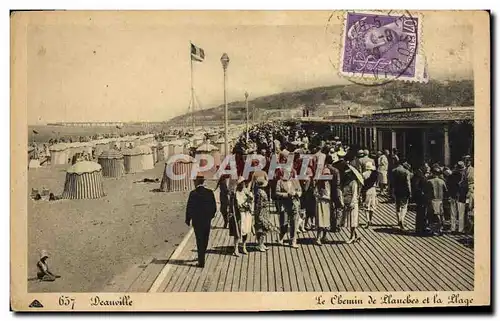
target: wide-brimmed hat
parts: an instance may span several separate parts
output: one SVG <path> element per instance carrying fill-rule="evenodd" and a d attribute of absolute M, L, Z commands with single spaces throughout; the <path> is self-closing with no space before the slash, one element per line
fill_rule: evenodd
<path fill-rule="evenodd" d="M 373 163 L 371 162 L 367 162 L 365 166 L 365 169 L 368 170 L 375 170 L 375 167 Z"/>
<path fill-rule="evenodd" d="M 456 165 L 457 169 L 461 170 L 464 169 L 465 169 L 465 163 L 463 161 L 459 161 Z"/>
<path fill-rule="evenodd" d="M 433 174 L 434 174 L 438 175 L 442 173 L 442 172 L 441 168 L 437 166 L 433 166 L 431 170 Z"/>
<path fill-rule="evenodd" d="M 340 151 L 336 151 L 338 152 L 336 153 L 339 158 L 345 157 L 346 156 L 346 152 L 342 149 L 338 150 Z"/>
<path fill-rule="evenodd" d="M 237 181 L 237 185 L 241 185 L 240 184 L 245 182 L 245 178 L 243 176 L 239 176 L 241 177 L 238 177 Z"/>
<path fill-rule="evenodd" d="M 40 253 L 40 259 L 42 259 L 46 257 L 47 259 L 49 256 L 49 255 L 47 251 L 45 250 L 41 250 Z"/>
<path fill-rule="evenodd" d="M 359 151 L 358 149 L 357 156 L 360 157 L 361 157 L 365 155 L 364 150 L 360 149 Z"/>
<path fill-rule="evenodd" d="M 365 156 L 369 155 L 369 151 L 370 150 L 366 149 L 364 151 Z"/>

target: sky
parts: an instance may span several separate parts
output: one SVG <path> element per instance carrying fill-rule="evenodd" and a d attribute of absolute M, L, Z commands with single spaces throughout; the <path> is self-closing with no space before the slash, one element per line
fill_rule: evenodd
<path fill-rule="evenodd" d="M 227 75 L 227 101 L 243 100 L 245 90 L 250 94 L 249 99 L 279 92 L 346 83 L 337 73 L 336 66 L 339 56 L 343 20 L 338 14 L 328 22 L 331 12 L 200 12 L 152 12 L 133 13 L 103 12 L 39 13 L 31 19 L 27 32 L 28 124 L 35 124 L 60 121 L 163 121 L 187 112 L 190 100 L 190 41 L 204 49 L 206 56 L 203 63 L 193 62 L 193 83 L 200 108 L 209 108 L 223 103 L 223 74 L 219 56 L 226 51 L 230 59 Z M 429 12 L 424 14 L 422 26 L 421 45 L 426 57 L 430 79 L 472 79 L 472 28 L 468 22 L 466 13 L 437 13 Z"/>

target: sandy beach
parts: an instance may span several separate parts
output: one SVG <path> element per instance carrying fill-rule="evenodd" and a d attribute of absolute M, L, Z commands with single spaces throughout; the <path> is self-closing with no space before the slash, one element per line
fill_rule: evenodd
<path fill-rule="evenodd" d="M 170 193 L 156 192 L 152 190 L 159 188 L 159 183 L 133 183 L 144 178 L 161 178 L 164 167 L 164 162 L 156 164 L 154 169 L 140 173 L 126 175 L 120 179 L 104 178 L 105 198 L 91 200 L 32 201 L 28 196 L 28 292 L 89 292 L 100 291 L 116 276 L 124 273 L 133 265 L 150 263 L 155 257 L 163 257 L 175 248 L 189 229 L 184 222 L 185 204 L 188 192 Z M 31 169 L 28 175 L 28 189 L 46 187 L 57 196 L 62 194 L 66 172 L 69 165 Z M 42 248 L 50 252 L 49 265 L 53 272 L 62 276 L 54 282 L 39 282 L 36 278 L 36 265 Z"/>

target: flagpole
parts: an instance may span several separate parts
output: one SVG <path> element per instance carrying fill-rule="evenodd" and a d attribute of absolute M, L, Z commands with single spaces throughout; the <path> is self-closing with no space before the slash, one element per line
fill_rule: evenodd
<path fill-rule="evenodd" d="M 190 64 L 191 82 L 191 105 L 192 119 L 192 123 L 193 135 L 195 132 L 195 119 L 194 110 L 195 112 L 194 103 L 195 105 L 194 98 L 194 94 L 193 75 L 193 61 L 191 53 L 191 47 L 192 43 L 190 41 Z"/>

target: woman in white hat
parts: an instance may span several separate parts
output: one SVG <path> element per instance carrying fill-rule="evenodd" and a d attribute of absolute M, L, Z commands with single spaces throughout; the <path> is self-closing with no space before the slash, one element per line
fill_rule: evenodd
<path fill-rule="evenodd" d="M 370 226 L 373 217 L 373 213 L 376 208 L 378 202 L 377 197 L 377 192 L 376 190 L 378 178 L 378 174 L 373 163 L 368 161 L 365 165 L 366 172 L 365 170 L 362 174 L 364 179 L 364 183 L 362 189 L 362 193 L 364 201 L 364 207 L 365 213 L 368 213 L 366 224 L 364 227 L 367 228 Z"/>
<path fill-rule="evenodd" d="M 234 209 L 231 213 L 229 231 L 230 229 L 230 236 L 234 236 L 234 255 L 239 257 L 239 243 L 242 242 L 242 253 L 247 254 L 246 244 L 248 235 L 252 232 L 252 227 L 253 194 L 245 187 L 245 179 L 242 177 L 238 177 L 234 200 Z"/>

